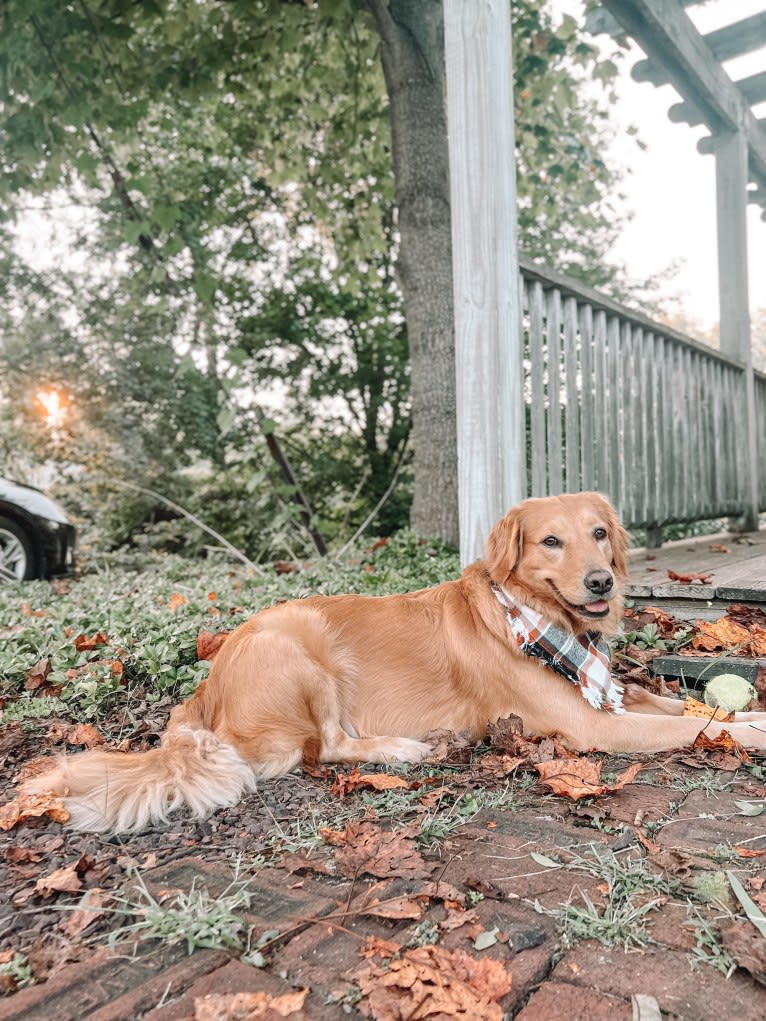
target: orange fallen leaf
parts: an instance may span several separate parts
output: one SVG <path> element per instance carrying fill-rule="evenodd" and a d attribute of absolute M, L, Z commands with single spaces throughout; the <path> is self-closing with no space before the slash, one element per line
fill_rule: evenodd
<path fill-rule="evenodd" d="M 64 807 L 61 797 L 50 793 L 28 795 L 24 793 L 12 801 L 0 807 L 0 830 L 8 830 L 27 819 L 46 815 L 55 822 L 64 823 L 69 820 L 69 813 Z"/>
<path fill-rule="evenodd" d="M 489 957 L 475 958 L 463 950 L 450 951 L 438 946 L 430 945 L 402 951 L 398 957 L 384 957 L 380 964 L 370 959 L 357 971 L 355 978 L 363 997 L 358 1008 L 364 1016 L 372 1019 L 459 1018 L 468 1021 L 502 1021 L 504 1013 L 498 1001 L 511 990 L 511 974 L 502 963 Z"/>
<path fill-rule="evenodd" d="M 746 646 L 751 638 L 750 630 L 724 616 L 716 621 L 697 621 L 695 626 L 697 630 L 692 639 L 691 644 L 694 649 L 704 651 L 730 650 L 739 646 Z"/>
<path fill-rule="evenodd" d="M 174 612 L 182 606 L 188 604 L 189 601 L 187 597 L 177 592 L 173 592 L 168 602 L 168 606 L 172 613 Z"/>
<path fill-rule="evenodd" d="M 365 873 L 380 878 L 402 877 L 407 878 L 426 878 L 432 870 L 426 863 L 418 851 L 414 839 L 420 827 L 406 827 L 396 832 L 385 831 L 375 824 L 367 822 L 351 822 L 346 827 L 343 843 L 335 853 L 336 866 L 344 875 L 352 877 Z"/>
<path fill-rule="evenodd" d="M 46 616 L 46 610 L 32 610 L 29 603 L 25 601 L 22 604 L 21 611 L 24 616 L 31 617 L 42 618 Z"/>
<path fill-rule="evenodd" d="M 667 575 L 669 579 L 679 582 L 681 584 L 691 584 L 696 581 L 702 584 L 710 584 L 712 580 L 712 574 L 692 573 L 679 573 L 672 570 L 668 570 Z"/>
<path fill-rule="evenodd" d="M 201 630 L 197 637 L 196 644 L 197 660 L 212 660 L 215 656 L 230 633 L 229 631 L 210 632 L 206 630 Z"/>
<path fill-rule="evenodd" d="M 46 876 L 40 878 L 35 885 L 35 892 L 44 896 L 48 896 L 55 892 L 63 892 L 74 893 L 79 891 L 82 887 L 82 880 L 77 873 L 76 863 L 58 869 Z"/>
<path fill-rule="evenodd" d="M 89 724 L 79 724 L 70 728 L 65 735 L 67 744 L 75 746 L 83 746 L 89 749 L 105 743 L 105 739 L 95 727 Z"/>
<path fill-rule="evenodd" d="M 109 645 L 109 639 L 107 635 L 102 632 L 97 632 L 96 634 L 89 636 L 82 634 L 75 637 L 74 642 L 75 648 L 78 652 L 87 651 L 91 651 L 100 645 Z"/>
<path fill-rule="evenodd" d="M 723 730 L 717 737 L 710 737 L 703 731 L 699 733 L 692 746 L 693 750 L 704 751 L 718 751 L 735 754 L 745 762 L 750 762 L 751 760 L 746 749 L 733 738 L 728 730 Z"/>
<path fill-rule="evenodd" d="M 332 794 L 338 797 L 343 798 L 350 792 L 360 787 L 369 787 L 375 790 L 380 791 L 395 789 L 410 789 L 411 785 L 400 776 L 380 773 L 372 774 L 360 774 L 358 769 L 354 769 L 348 774 L 337 774 L 332 786 Z"/>
<path fill-rule="evenodd" d="M 288 1018 L 302 1012 L 309 988 L 299 990 L 279 995 L 270 994 L 262 991 L 231 994 L 209 994 L 203 997 L 196 997 L 194 1003 L 194 1021 L 274 1021 L 278 1018 Z"/>
<path fill-rule="evenodd" d="M 757 858 L 766 856 L 766 849 L 750 849 L 737 846 L 734 849 L 741 858 Z"/>
<path fill-rule="evenodd" d="M 554 793 L 564 795 L 574 800 L 601 795 L 619 790 L 632 781 L 644 764 L 636 763 L 627 768 L 617 779 L 614 784 L 606 784 L 601 781 L 602 763 L 597 763 L 585 758 L 579 759 L 555 759 L 545 762 L 537 763 L 535 767 L 544 782 Z"/>
<path fill-rule="evenodd" d="M 725 722 L 733 722 L 735 718 L 735 714 L 718 708 L 712 708 L 705 703 L 687 695 L 684 702 L 684 708 L 683 715 L 720 721 Z"/>

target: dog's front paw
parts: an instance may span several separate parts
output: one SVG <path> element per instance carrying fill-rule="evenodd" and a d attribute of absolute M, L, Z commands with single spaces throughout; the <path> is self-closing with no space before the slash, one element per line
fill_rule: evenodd
<path fill-rule="evenodd" d="M 386 742 L 386 756 L 394 761 L 416 763 L 429 756 L 432 750 L 430 744 L 407 738 L 393 738 Z"/>

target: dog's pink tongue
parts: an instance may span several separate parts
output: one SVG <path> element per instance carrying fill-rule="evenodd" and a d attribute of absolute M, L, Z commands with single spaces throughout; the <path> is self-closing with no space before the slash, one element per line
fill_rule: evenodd
<path fill-rule="evenodd" d="M 585 608 L 588 612 L 598 614 L 602 613 L 608 609 L 608 603 L 603 600 L 587 604 L 585 604 Z"/>

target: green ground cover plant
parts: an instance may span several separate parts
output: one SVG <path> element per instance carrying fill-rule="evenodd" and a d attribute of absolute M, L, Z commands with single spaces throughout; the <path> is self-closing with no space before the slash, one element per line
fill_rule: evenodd
<path fill-rule="evenodd" d="M 198 638 L 201 632 L 229 631 L 258 610 L 284 599 L 346 592 L 379 595 L 427 587 L 459 573 L 458 557 L 451 550 L 418 541 L 410 532 L 402 532 L 373 550 L 348 551 L 340 561 L 330 558 L 299 564 L 270 566 L 256 572 L 220 558 L 193 560 L 165 554 L 105 556 L 94 559 L 79 579 L 0 587 L 0 693 L 5 721 L 38 719 L 53 716 L 98 724 L 120 707 L 130 715 L 136 706 L 154 703 L 166 695 L 174 699 L 188 697 L 208 672 L 209 662 L 198 657 Z"/>

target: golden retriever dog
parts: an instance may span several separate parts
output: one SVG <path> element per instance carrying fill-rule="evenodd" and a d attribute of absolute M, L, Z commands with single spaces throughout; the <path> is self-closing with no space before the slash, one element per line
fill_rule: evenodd
<path fill-rule="evenodd" d="M 609 502 L 596 492 L 528 499 L 506 513 L 489 535 L 485 558 L 468 567 L 460 579 L 399 596 L 314 596 L 267 608 L 238 627 L 219 649 L 208 678 L 188 701 L 174 709 L 160 746 L 138 754 L 95 750 L 61 758 L 53 770 L 27 783 L 27 790 L 55 792 L 63 796 L 75 829 L 124 833 L 165 821 L 171 811 L 185 804 L 199 818 L 219 807 L 232 805 L 260 779 L 285 774 L 305 760 L 344 763 L 418 762 L 429 754 L 428 733 L 437 730 L 469 731 L 478 741 L 491 721 L 516 713 L 528 735 L 557 735 L 570 749 L 649 753 L 689 746 L 703 729 L 712 739 L 726 730 L 745 747 L 766 750 L 766 714 L 740 714 L 730 725 L 682 715 L 681 701 L 661 698 L 634 686 L 624 695 L 611 676 L 605 636 L 618 630 L 622 615 L 621 585 L 627 575 L 626 536 Z"/>

